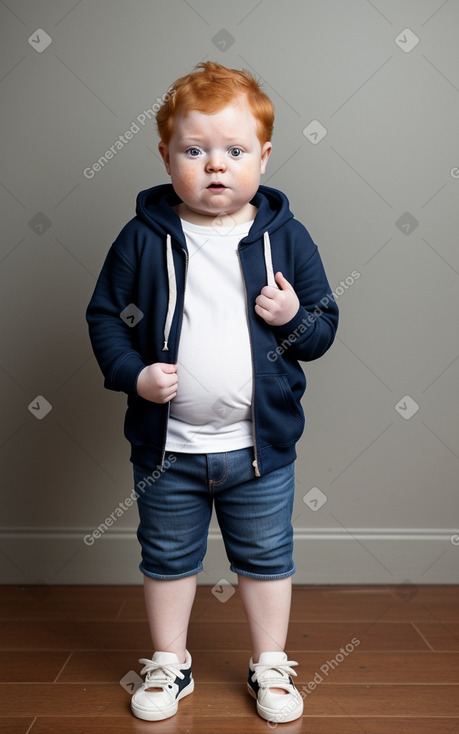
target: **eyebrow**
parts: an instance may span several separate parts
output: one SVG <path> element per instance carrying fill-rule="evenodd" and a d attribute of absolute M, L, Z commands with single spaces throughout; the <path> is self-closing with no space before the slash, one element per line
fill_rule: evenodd
<path fill-rule="evenodd" d="M 200 142 L 205 138 L 205 134 L 201 135 L 190 135 L 183 137 L 181 142 L 185 144 L 188 143 Z M 243 144 L 247 145 L 247 140 L 242 137 L 228 137 L 223 139 L 226 144 L 230 143 L 235 144 Z"/>

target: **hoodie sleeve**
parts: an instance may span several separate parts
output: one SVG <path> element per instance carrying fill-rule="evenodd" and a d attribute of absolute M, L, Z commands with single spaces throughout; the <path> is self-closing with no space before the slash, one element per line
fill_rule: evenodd
<path fill-rule="evenodd" d="M 136 394 L 136 384 L 139 373 L 146 366 L 135 346 L 135 332 L 134 319 L 140 317 L 138 313 L 130 322 L 129 318 L 123 319 L 120 314 L 133 302 L 136 289 L 136 271 L 134 267 L 119 250 L 115 241 L 108 253 L 86 313 L 91 343 L 94 353 L 105 379 L 105 387 L 112 390 L 125 392 L 129 394 Z"/>
<path fill-rule="evenodd" d="M 305 228 L 300 225 L 302 231 L 297 236 L 295 255 L 294 279 L 292 283 L 301 305 L 297 313 L 290 321 L 283 325 L 273 327 L 278 341 L 282 343 L 286 350 L 285 356 L 304 361 L 312 361 L 322 356 L 333 343 L 338 325 L 339 316 L 338 308 L 329 285 L 318 249 Z"/>

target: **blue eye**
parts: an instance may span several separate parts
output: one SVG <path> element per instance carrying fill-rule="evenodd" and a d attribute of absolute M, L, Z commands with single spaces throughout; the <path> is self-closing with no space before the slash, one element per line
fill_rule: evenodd
<path fill-rule="evenodd" d="M 239 157 L 241 156 L 243 151 L 239 148 L 237 147 L 235 147 L 230 149 L 230 153 L 232 157 Z"/>
<path fill-rule="evenodd" d="M 189 148 L 186 152 L 192 157 L 198 157 L 200 154 L 200 150 L 196 148 Z"/>

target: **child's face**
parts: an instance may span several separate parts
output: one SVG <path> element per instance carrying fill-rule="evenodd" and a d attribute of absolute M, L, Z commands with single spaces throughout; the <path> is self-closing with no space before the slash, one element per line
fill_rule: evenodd
<path fill-rule="evenodd" d="M 265 172 L 272 145 L 267 141 L 262 147 L 256 133 L 256 121 L 245 98 L 241 96 L 216 113 L 209 115 L 192 109 L 187 116 L 179 115 L 174 119 L 174 131 L 168 146 L 161 141 L 159 148 L 176 194 L 183 202 L 181 213 L 199 215 L 201 223 L 209 223 L 222 213 L 235 215 L 238 221 L 247 221 L 253 217 L 253 209 L 249 203 L 258 189 L 261 174 Z"/>

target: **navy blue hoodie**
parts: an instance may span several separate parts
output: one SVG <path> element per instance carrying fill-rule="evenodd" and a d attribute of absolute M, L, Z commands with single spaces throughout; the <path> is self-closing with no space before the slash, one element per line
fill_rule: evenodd
<path fill-rule="evenodd" d="M 307 382 L 298 361 L 311 361 L 323 355 L 333 342 L 338 322 L 338 309 L 330 289 L 318 250 L 304 226 L 294 219 L 286 196 L 272 187 L 260 186 L 251 202 L 258 210 L 250 232 L 239 242 L 238 253 L 246 295 L 253 370 L 252 416 L 254 440 L 254 474 L 259 476 L 289 463 L 296 458 L 295 445 L 304 430 L 304 416 L 301 401 Z M 180 219 L 172 209 L 180 200 L 169 183 L 141 192 L 137 198 L 136 216 L 122 230 L 108 253 L 87 311 L 87 318 L 93 350 L 105 378 L 105 388 L 128 393 L 128 406 L 125 422 L 125 435 L 131 444 L 131 461 L 152 471 L 164 462 L 169 405 L 150 402 L 137 395 L 136 386 L 138 375 L 145 366 L 157 362 L 177 363 L 185 295 L 188 254 Z M 266 284 L 274 284 L 273 274 L 280 270 L 294 288 L 300 302 L 298 313 L 283 326 L 270 326 L 254 312 L 255 299 Z"/>

